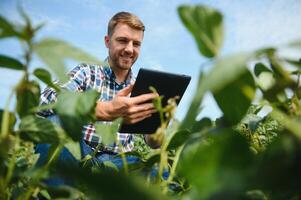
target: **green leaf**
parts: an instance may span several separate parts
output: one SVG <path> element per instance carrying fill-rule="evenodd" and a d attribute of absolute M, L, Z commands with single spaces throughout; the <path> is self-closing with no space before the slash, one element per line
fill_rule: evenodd
<path fill-rule="evenodd" d="M 24 65 L 19 61 L 15 59 L 4 55 L 0 55 L 0 67 L 9 68 L 9 69 L 22 70 L 24 69 Z"/>
<path fill-rule="evenodd" d="M 64 130 L 58 125 L 54 123 L 47 119 L 31 115 L 21 118 L 21 122 L 19 128 L 20 136 L 25 140 L 31 141 L 37 143 L 46 143 L 57 144 L 63 142 L 66 137 Z"/>
<path fill-rule="evenodd" d="M 82 62 L 90 62 L 97 63 L 101 64 L 102 62 L 78 48 L 75 47 L 68 43 L 61 40 L 50 38 L 46 38 L 35 44 L 33 49 L 37 54 L 42 61 L 51 69 L 60 81 L 63 82 L 67 81 L 68 79 L 66 75 L 66 70 L 64 66 L 64 61 L 67 59 L 71 59 L 76 60 Z"/>
<path fill-rule="evenodd" d="M 20 34 L 16 29 L 13 24 L 12 24 L 8 21 L 2 16 L 0 16 L 0 38 L 13 37 L 19 37 L 20 39 Z"/>
<path fill-rule="evenodd" d="M 81 155 L 80 145 L 79 142 L 75 142 L 71 140 L 70 140 L 64 145 L 78 161 L 79 160 L 80 160 L 82 156 Z"/>
<path fill-rule="evenodd" d="M 51 75 L 48 71 L 42 68 L 38 68 L 34 70 L 33 74 L 43 82 L 49 86 L 57 90 L 58 91 L 60 90 L 59 87 L 58 87 L 54 84 L 53 84 L 52 80 Z"/>
<path fill-rule="evenodd" d="M 144 162 L 146 167 L 147 167 L 151 168 L 154 164 L 159 162 L 160 160 L 160 154 L 159 152 L 155 152 L 150 155 L 149 156 L 145 162 Z"/>
<path fill-rule="evenodd" d="M 95 126 L 96 134 L 101 137 L 101 140 L 104 145 L 109 145 L 116 141 L 117 133 L 119 129 L 120 123 L 121 125 L 122 118 L 118 118 L 111 123 L 107 123 L 99 122 L 95 124 Z"/>
<path fill-rule="evenodd" d="M 257 78 L 262 72 L 268 72 L 272 73 L 272 70 L 271 70 L 262 63 L 256 63 L 254 70 L 254 72 Z"/>
<path fill-rule="evenodd" d="M 14 113 L 10 112 L 8 114 L 8 121 L 7 123 L 9 131 L 12 132 L 13 130 L 13 128 L 16 122 L 16 117 Z M 3 114 L 4 114 L 4 110 L 0 109 L 0 130 L 2 130 L 2 122 L 3 124 L 2 120 L 4 119 Z"/>
<path fill-rule="evenodd" d="M 33 108 L 34 108 L 39 105 L 40 89 L 39 85 L 37 82 L 33 81 L 26 81 L 24 78 L 19 84 L 17 87 L 16 91 L 17 101 L 17 111 L 19 115 L 21 118 L 31 113 Z"/>
<path fill-rule="evenodd" d="M 247 62 L 253 55 L 253 53 L 238 53 L 240 54 L 235 54 L 224 58 L 218 59 L 215 63 L 212 69 L 206 77 L 202 72 L 200 75 L 199 81 L 198 83 L 197 90 L 194 97 L 189 109 L 183 121 L 180 129 L 189 129 L 192 127 L 199 112 L 199 108 L 203 98 L 204 94 L 208 91 L 214 92 L 220 90 L 224 87 L 237 79 L 246 72 L 247 68 L 245 67 Z"/>
<path fill-rule="evenodd" d="M 213 93 L 215 99 L 221 110 L 223 111 L 226 121 L 232 125 L 236 124 L 241 121 L 247 112 L 255 95 L 255 84 L 252 75 L 249 71 L 247 71 L 242 75 L 238 79 L 227 85 L 222 89 Z"/>
<path fill-rule="evenodd" d="M 100 94 L 93 90 L 81 93 L 66 91 L 59 93 L 57 103 L 55 106 L 55 111 L 59 116 L 62 123 L 62 126 L 67 133 L 73 140 L 77 141 L 81 140 L 82 136 L 82 126 L 92 122 L 94 118 L 94 110 L 96 105 L 96 101 Z"/>
<path fill-rule="evenodd" d="M 79 183 L 85 186 L 85 194 L 92 199 L 128 199 L 128 200 L 139 199 L 149 200 L 158 199 L 162 200 L 167 199 L 162 194 L 157 192 L 151 187 L 145 187 L 145 180 L 139 179 L 133 175 L 127 176 L 121 173 L 117 173 L 115 172 L 102 170 L 98 172 L 91 173 L 91 171 L 86 169 L 81 168 L 67 165 L 57 167 L 57 172 L 64 174 L 65 177 L 74 180 Z"/>
<path fill-rule="evenodd" d="M 189 137 L 190 136 L 190 132 L 187 130 L 181 130 L 179 131 L 174 133 L 172 137 L 169 141 L 167 148 L 167 150 L 172 150 L 176 149 L 185 143 Z"/>
<path fill-rule="evenodd" d="M 206 118 L 202 118 L 201 120 L 195 122 L 191 130 L 191 134 L 192 133 L 200 132 L 206 128 L 209 128 L 213 126 L 213 125 L 212 121 L 208 118 L 204 117 Z"/>
<path fill-rule="evenodd" d="M 223 34 L 224 30 L 223 25 L 223 18 L 221 13 L 214 9 L 204 6 L 199 5 L 195 6 L 189 6 L 183 5 L 178 8 L 178 11 L 180 18 L 187 29 L 191 32 L 195 39 L 197 43 L 200 53 L 206 57 L 212 57 L 217 56 L 222 45 L 223 41 Z"/>
<path fill-rule="evenodd" d="M 200 195 L 197 199 L 215 199 L 213 197 L 223 191 L 227 191 L 244 192 L 245 187 L 248 183 L 248 181 L 251 164 L 254 158 L 249 149 L 248 144 L 244 138 L 237 133 L 232 131 L 231 129 L 221 129 L 218 134 L 210 136 L 207 140 L 203 140 L 200 142 L 188 145 L 184 149 L 178 166 L 180 173 L 184 175 L 192 185 L 192 187 L 196 187 Z"/>

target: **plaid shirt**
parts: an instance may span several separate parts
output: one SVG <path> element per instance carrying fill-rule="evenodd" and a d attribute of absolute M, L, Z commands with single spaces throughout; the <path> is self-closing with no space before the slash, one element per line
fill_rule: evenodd
<path fill-rule="evenodd" d="M 131 71 L 130 72 L 125 82 L 121 83 L 117 83 L 115 75 L 109 65 L 96 65 L 80 64 L 70 71 L 69 74 L 70 78 L 68 82 L 61 86 L 68 89 L 68 90 L 81 92 L 93 89 L 100 93 L 99 100 L 102 101 L 111 101 L 118 91 L 128 86 L 131 82 L 135 80 Z M 101 150 L 113 152 L 117 153 L 120 152 L 127 152 L 133 150 L 133 140 L 134 134 L 117 133 L 117 139 L 123 148 L 121 149 L 114 143 L 108 146 L 104 146 L 101 142 L 101 138 L 95 134 L 95 128 L 93 124 L 89 124 L 84 126 L 82 131 L 84 136 L 83 138 L 85 142 L 93 148 L 100 144 L 101 146 Z M 41 96 L 41 100 L 40 104 L 43 105 L 55 102 L 57 98 L 57 95 L 54 89 L 50 88 L 46 88 L 43 92 Z M 52 110 L 46 110 L 37 114 L 44 117 L 48 117 L 56 113 Z M 107 121 L 102 123 L 108 123 Z"/>

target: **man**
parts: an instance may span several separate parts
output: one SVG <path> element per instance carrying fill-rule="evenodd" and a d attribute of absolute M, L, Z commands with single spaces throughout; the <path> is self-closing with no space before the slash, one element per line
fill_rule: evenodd
<path fill-rule="evenodd" d="M 155 111 L 153 104 L 149 102 L 158 95 L 152 93 L 146 94 L 131 98 L 129 96 L 133 87 L 134 77 L 131 69 L 139 55 L 145 28 L 140 19 L 136 16 L 127 12 L 119 12 L 109 21 L 107 34 L 104 39 L 105 44 L 108 49 L 108 57 L 105 65 L 94 65 L 82 64 L 76 67 L 69 73 L 70 79 L 63 87 L 73 91 L 86 91 L 92 89 L 100 92 L 100 96 L 96 106 L 95 113 L 96 118 L 100 121 L 112 121 L 119 117 L 123 117 L 123 121 L 128 124 L 134 124 L 152 115 Z M 127 152 L 133 150 L 133 134 L 119 133 L 117 139 L 122 148 L 114 143 L 108 146 L 101 145 L 101 139 L 95 133 L 95 128 L 93 124 L 89 124 L 83 127 L 83 140 L 81 144 L 82 152 L 83 156 L 93 152 L 97 146 L 100 150 L 96 155 L 96 162 L 99 164 L 109 160 L 116 164 L 121 169 L 122 163 L 120 159 L 116 161 L 115 155 L 121 152 Z M 56 101 L 56 93 L 52 88 L 48 88 L 41 94 L 41 104 L 47 104 Z M 59 123 L 59 120 L 52 109 L 38 114 Z M 149 135 L 145 135 L 145 141 L 153 148 L 157 148 L 161 145 L 157 141 L 153 141 Z M 36 151 L 41 154 L 47 154 L 48 148 L 43 145 L 38 145 Z M 69 157 L 68 152 L 64 149 L 59 159 L 65 161 L 65 157 Z M 46 160 L 46 155 L 41 157 L 38 163 L 42 164 Z M 136 162 L 137 158 L 128 157 L 127 162 Z"/>

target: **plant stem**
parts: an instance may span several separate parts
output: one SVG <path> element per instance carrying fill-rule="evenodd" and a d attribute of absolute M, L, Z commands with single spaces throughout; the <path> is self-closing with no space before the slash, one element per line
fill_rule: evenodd
<path fill-rule="evenodd" d="M 1 133 L 0 140 L 2 137 L 2 139 L 7 137 L 9 132 L 9 106 L 12 99 L 13 95 L 15 91 L 16 90 L 12 90 L 7 100 L 3 114 L 2 122 L 1 124 L 2 130 L 1 128 Z"/>
<path fill-rule="evenodd" d="M 124 152 L 121 152 L 120 155 L 122 160 L 124 172 L 126 175 L 129 175 L 128 169 L 128 165 Z M 120 150 L 122 149 L 122 145 L 120 143 L 118 139 L 118 135 L 116 138 L 116 142 L 115 142 L 118 146 L 120 149 Z"/>
<path fill-rule="evenodd" d="M 166 182 L 166 185 L 172 181 L 174 177 L 176 169 L 179 159 L 184 147 L 184 145 L 180 146 L 176 152 L 176 154 L 174 158 L 174 159 L 170 172 L 169 176 Z M 168 187 L 166 186 L 163 191 L 163 194 L 166 194 L 168 190 Z"/>

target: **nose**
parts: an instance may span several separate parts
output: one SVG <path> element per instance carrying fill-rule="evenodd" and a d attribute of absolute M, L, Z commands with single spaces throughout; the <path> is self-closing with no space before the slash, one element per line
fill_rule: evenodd
<path fill-rule="evenodd" d="M 134 42 L 130 41 L 126 44 L 125 48 L 125 52 L 131 54 L 133 53 L 133 43 Z"/>

